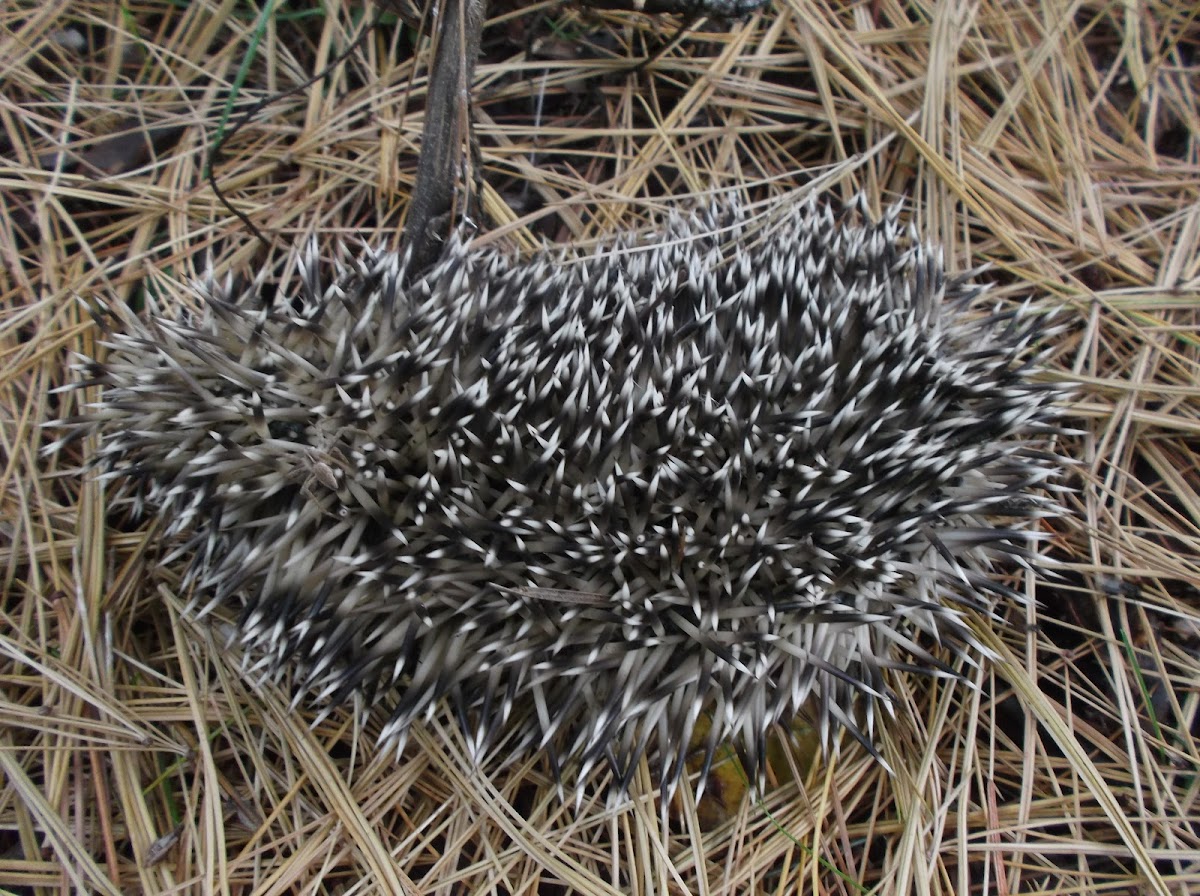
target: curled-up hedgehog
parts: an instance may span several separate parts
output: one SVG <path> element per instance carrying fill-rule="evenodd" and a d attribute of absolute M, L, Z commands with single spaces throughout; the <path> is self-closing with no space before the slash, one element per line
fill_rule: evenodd
<path fill-rule="evenodd" d="M 1024 308 L 980 308 L 980 288 L 945 274 L 939 255 L 896 221 L 808 201 L 779 212 L 764 226 L 727 209 L 674 217 L 653 240 L 630 240 L 586 256 L 546 253 L 520 261 L 455 238 L 431 272 L 410 278 L 404 256 L 372 251 L 323 279 L 311 253 L 295 295 L 208 285 L 200 313 L 126 323 L 86 376 L 104 392 L 74 432 L 100 435 L 94 465 L 156 511 L 187 554 L 198 617 L 217 604 L 239 609 L 239 638 L 264 670 L 292 669 L 303 693 L 318 701 L 357 699 L 385 714 L 383 737 L 394 743 L 445 699 L 479 757 L 503 740 L 507 754 L 545 748 L 556 774 L 584 775 L 607 761 L 622 792 L 642 755 L 654 756 L 665 793 L 677 785 L 692 747 L 709 763 L 725 740 L 740 749 L 752 777 L 762 770 L 769 729 L 807 709 L 826 740 L 839 725 L 870 744 L 877 708 L 889 704 L 888 669 L 916 667 L 939 675 L 982 654 L 966 614 L 987 614 L 1011 591 L 997 571 L 1028 563 L 1040 518 L 1053 514 L 1056 462 L 1045 446 L 1061 426 L 1060 393 L 1035 378 L 1046 321 Z M 692 744 L 701 715 L 709 733 Z"/>

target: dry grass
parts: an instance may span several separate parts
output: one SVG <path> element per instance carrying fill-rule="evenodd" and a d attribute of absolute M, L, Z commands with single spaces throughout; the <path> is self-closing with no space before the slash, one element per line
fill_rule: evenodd
<path fill-rule="evenodd" d="M 1070 327 L 1055 349 L 1054 376 L 1081 384 L 1072 436 L 1058 447 L 1075 461 L 1070 517 L 1056 523 L 1048 550 L 1066 566 L 1061 580 L 1028 585 L 1033 602 L 992 638 L 1003 659 L 964 684 L 898 679 L 899 708 L 881 743 L 897 774 L 891 778 L 852 744 L 825 762 L 780 749 L 773 787 L 761 801 L 745 797 L 729 770 L 698 808 L 682 799 L 664 832 L 648 774 L 635 782 L 633 805 L 609 814 L 598 797 L 562 806 L 537 755 L 499 776 L 472 769 L 451 723 L 420 728 L 401 760 L 377 753 L 348 710 L 313 728 L 282 692 L 244 680 L 213 634 L 182 619 L 177 569 L 161 565 L 155 533 L 111 517 L 103 490 L 73 473 L 80 456 L 41 458 L 45 421 L 76 411 L 81 396 L 57 394 L 70 351 L 92 351 L 98 334 L 78 298 L 142 306 L 190 301 L 187 284 L 210 266 L 224 273 L 285 267 L 291 247 L 315 234 L 394 245 L 414 170 L 427 58 L 412 55 L 413 31 L 388 25 L 315 86 L 272 103 L 231 139 L 217 177 L 224 191 L 274 242 L 264 251 L 217 201 L 201 173 L 236 82 L 235 112 L 304 81 L 347 45 L 369 6 L 344 0 L 282 4 L 259 27 L 259 7 L 248 2 L 19 2 L 0 6 L 0 503 L 0 886 L 17 893 L 826 893 L 1182 893 L 1200 889 L 1200 689 L 1200 22 L 1193 2 L 935 2 L 775 0 L 768 12 L 714 33 L 695 33 L 640 75 L 625 69 L 673 26 L 634 14 L 594 14 L 555 4 L 495 9 L 477 79 L 475 119 L 484 167 L 483 216 L 490 238 L 590 241 L 648 218 L 668 197 L 720 188 L 757 201 L 827 175 L 831 193 L 908 199 L 908 212 L 958 271 L 987 263 L 999 298 L 1065 308 Z"/>

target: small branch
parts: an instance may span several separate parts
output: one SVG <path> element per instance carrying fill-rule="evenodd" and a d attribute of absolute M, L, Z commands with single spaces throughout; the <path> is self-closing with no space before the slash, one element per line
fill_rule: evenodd
<path fill-rule="evenodd" d="M 430 77 L 416 178 L 404 233 L 404 244 L 412 250 L 410 275 L 418 274 L 434 263 L 456 220 L 455 202 L 459 171 L 464 156 L 463 147 L 469 133 L 470 87 L 479 50 L 481 33 L 486 14 L 486 0 L 444 0 L 437 23 L 434 65 Z"/>

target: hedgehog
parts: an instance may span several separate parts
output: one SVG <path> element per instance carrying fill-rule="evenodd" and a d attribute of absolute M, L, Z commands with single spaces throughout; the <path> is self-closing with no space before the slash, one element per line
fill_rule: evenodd
<path fill-rule="evenodd" d="M 1005 573 L 1032 566 L 1040 520 L 1054 515 L 1057 461 L 1047 446 L 1061 429 L 1062 393 L 1040 376 L 1048 321 L 1025 306 L 986 305 L 982 287 L 946 273 L 939 252 L 901 223 L 899 207 L 873 218 L 864 200 L 844 207 L 810 198 L 777 208 L 765 222 L 725 206 L 677 211 L 654 232 L 586 252 L 552 249 L 521 259 L 456 233 L 431 271 L 410 274 L 404 253 L 306 251 L 293 286 L 207 282 L 197 309 L 124 321 L 81 380 L 103 391 L 70 432 L 99 436 L 91 464 L 160 518 L 185 567 L 196 619 L 221 606 L 237 613 L 236 636 L 260 674 L 289 672 L 297 694 L 320 708 L 354 701 L 378 721 L 382 740 L 401 749 L 410 726 L 448 705 L 475 757 L 542 749 L 560 783 L 569 769 L 580 782 L 606 764 L 620 794 L 643 758 L 652 759 L 667 797 L 695 759 L 701 788 L 719 745 L 737 748 L 752 780 L 760 779 L 770 733 L 807 714 L 827 745 L 844 729 L 872 749 L 877 716 L 892 706 L 888 677 L 910 669 L 947 676 L 987 656 L 971 625 L 1017 595 Z"/>

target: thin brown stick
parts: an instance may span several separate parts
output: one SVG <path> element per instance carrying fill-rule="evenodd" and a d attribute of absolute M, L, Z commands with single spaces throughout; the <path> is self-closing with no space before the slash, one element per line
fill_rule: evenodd
<path fill-rule="evenodd" d="M 404 239 L 413 256 L 411 271 L 417 273 L 431 265 L 439 255 L 442 244 L 455 222 L 456 187 L 464 156 L 464 141 L 469 133 L 469 93 L 479 49 L 482 28 L 486 13 L 486 0 L 446 0 L 437 23 L 434 67 L 430 77 L 415 185 L 409 207 Z"/>

